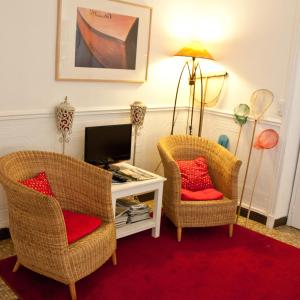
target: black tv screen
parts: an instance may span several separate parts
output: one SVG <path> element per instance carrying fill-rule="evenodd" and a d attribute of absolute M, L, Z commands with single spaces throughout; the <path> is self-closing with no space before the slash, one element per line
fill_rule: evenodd
<path fill-rule="evenodd" d="M 91 127 L 85 127 L 85 142 L 84 159 L 85 161 L 94 165 L 100 165 L 107 166 L 112 163 L 114 163 L 125 160 L 129 160 L 131 155 L 131 146 L 132 128 L 132 124 L 120 124 L 116 125 L 112 125 Z"/>

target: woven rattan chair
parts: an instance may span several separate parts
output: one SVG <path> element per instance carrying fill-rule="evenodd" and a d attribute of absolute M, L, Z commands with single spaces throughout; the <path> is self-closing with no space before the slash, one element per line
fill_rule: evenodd
<path fill-rule="evenodd" d="M 95 271 L 111 257 L 114 265 L 116 264 L 116 232 L 114 222 L 111 198 L 111 174 L 105 171 L 83 162 L 61 154 L 38 151 L 24 151 L 10 154 L 0 158 L 0 180 L 6 192 L 9 212 L 9 227 L 12 239 L 17 256 L 17 261 L 13 271 L 16 271 L 22 265 L 36 272 L 68 285 L 72 300 L 76 299 L 75 282 Z M 75 242 L 68 244 L 62 209 L 69 210 L 102 218 L 102 224 L 99 228 Z M 55 197 L 48 197 L 17 182 L 34 176 L 42 170 L 46 172 Z"/>
<path fill-rule="evenodd" d="M 164 169 L 164 176 L 168 179 L 165 183 L 163 197 L 163 210 L 165 214 L 173 223 L 177 228 L 177 238 L 180 242 L 182 234 L 182 228 L 187 227 L 204 227 L 222 225 L 229 225 L 229 236 L 231 237 L 233 233 L 233 225 L 235 221 L 237 202 L 237 186 L 238 174 L 241 164 L 237 158 L 224 148 L 216 143 L 207 139 L 195 136 L 187 135 L 173 135 L 161 138 L 158 144 L 158 148 L 162 161 Z M 224 194 L 223 200 L 198 201 L 181 201 L 181 177 L 179 168 L 175 160 L 191 160 L 201 155 L 206 158 L 208 165 L 209 173 L 212 179 L 215 188 Z"/>

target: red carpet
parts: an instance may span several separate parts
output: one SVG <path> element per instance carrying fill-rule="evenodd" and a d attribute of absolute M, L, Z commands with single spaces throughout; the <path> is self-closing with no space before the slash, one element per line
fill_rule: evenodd
<path fill-rule="evenodd" d="M 184 229 L 181 243 L 176 242 L 176 229 L 167 221 L 163 221 L 161 237 L 157 239 L 152 238 L 149 231 L 144 232 L 118 240 L 118 265 L 114 268 L 110 261 L 88 277 L 81 280 L 77 283 L 78 300 L 82 300 L 149 299 L 170 299 L 174 300 L 199 299 L 227 300 L 248 299 L 300 299 L 300 250 L 238 226 L 236 226 L 233 238 L 229 240 L 227 227 L 196 229 Z M 11 273 L 16 257 L 11 257 L 0 262 L 0 275 L 23 300 L 52 299 L 58 300 L 69 299 L 68 287 L 64 285 L 34 273 L 22 267 L 17 273 Z"/>

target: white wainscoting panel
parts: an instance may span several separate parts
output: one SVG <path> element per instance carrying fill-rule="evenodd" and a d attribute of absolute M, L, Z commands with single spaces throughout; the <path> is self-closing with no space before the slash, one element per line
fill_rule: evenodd
<path fill-rule="evenodd" d="M 19 112 L 15 113 L 0 113 L 0 138 L 2 142 L 0 148 L 0 156 L 11 152 L 21 150 L 41 150 L 62 152 L 62 145 L 58 142 L 59 136 L 56 127 L 54 113 L 50 112 Z M 136 165 L 140 167 L 163 175 L 163 170 L 157 149 L 157 143 L 160 137 L 171 134 L 172 107 L 154 107 L 148 108 L 143 126 L 139 131 L 137 138 Z M 108 109 L 96 108 L 80 109 L 76 110 L 70 142 L 66 146 L 66 154 L 83 160 L 84 152 L 84 128 L 88 126 L 106 125 L 130 122 L 129 108 L 120 108 Z M 265 151 L 261 168 L 253 200 L 253 210 L 267 214 L 271 199 L 269 198 L 274 180 L 273 176 L 277 161 L 277 148 Z M 216 141 L 221 134 L 226 134 L 230 141 L 230 151 L 234 151 L 239 127 L 234 122 L 231 114 L 213 110 L 207 110 L 204 117 L 203 136 Z M 244 161 L 240 175 L 240 187 L 243 181 L 246 162 L 248 154 L 253 122 L 249 121 L 243 129 L 237 156 Z M 248 179 L 246 183 L 244 206 L 247 207 L 252 189 L 259 153 L 254 149 L 249 170 Z M 187 109 L 183 107 L 177 109 L 175 130 L 173 134 L 184 134 L 186 130 L 186 123 Z M 4 192 L 1 187 L 0 192 L 0 228 L 8 227 L 8 220 L 7 205 Z M 279 131 L 279 122 L 263 122 L 257 126 L 257 133 L 266 128 L 272 128 Z M 198 114 L 196 110 L 195 114 L 193 134 L 198 134 Z"/>
<path fill-rule="evenodd" d="M 254 185 L 255 177 L 258 176 L 254 192 L 252 203 L 252 210 L 267 216 L 271 213 L 272 200 L 270 196 L 275 184 L 275 176 L 279 154 L 278 144 L 275 148 L 267 150 L 263 150 L 263 155 L 260 168 L 258 173 L 258 164 L 260 155 L 262 150 L 252 149 L 245 189 L 242 204 L 243 207 L 248 209 Z M 229 149 L 233 154 L 236 148 L 238 135 L 240 127 L 235 123 L 232 115 L 219 113 L 212 110 L 207 110 L 205 116 L 203 130 L 203 136 L 218 141 L 219 136 L 223 134 L 227 135 L 229 139 Z M 239 196 L 240 198 L 242 188 L 244 181 L 246 169 L 250 148 L 251 139 L 254 126 L 254 121 L 249 118 L 247 122 L 242 128 L 239 144 L 236 155 L 243 162 L 241 168 L 239 176 Z M 263 120 L 258 122 L 256 128 L 254 142 L 257 136 L 265 129 L 273 129 L 279 133 L 280 126 L 280 122 L 272 120 L 270 121 Z"/>

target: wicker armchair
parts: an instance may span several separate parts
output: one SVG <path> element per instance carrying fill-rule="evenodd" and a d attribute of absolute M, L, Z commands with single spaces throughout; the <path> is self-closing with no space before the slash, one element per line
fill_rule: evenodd
<path fill-rule="evenodd" d="M 83 162 L 61 154 L 38 151 L 24 151 L 10 154 L 0 158 L 0 180 L 5 190 L 8 202 L 10 231 L 17 257 L 17 261 L 13 271 L 17 271 L 21 264 L 36 272 L 68 285 L 72 300 L 76 299 L 75 282 L 95 271 L 111 257 L 114 265 L 116 264 L 116 235 L 111 198 L 111 174 L 105 171 Z M 75 242 L 68 244 L 62 209 L 72 210 L 72 211 L 100 217 L 103 224 L 96 230 Z M 41 170 L 45 171 L 55 197 L 50 197 L 22 185 L 18 181 L 35 176 Z"/>
<path fill-rule="evenodd" d="M 229 236 L 231 237 L 233 233 L 233 225 L 235 221 L 237 202 L 237 186 L 238 174 L 241 164 L 237 158 L 224 148 L 216 143 L 207 139 L 199 137 L 187 135 L 174 135 L 161 138 L 158 144 L 158 148 L 162 161 L 164 169 L 164 176 L 168 179 L 165 183 L 163 197 L 163 210 L 166 215 L 173 223 L 177 228 L 177 238 L 180 242 L 182 234 L 182 228 L 187 227 L 205 227 L 229 224 Z M 201 155 L 206 158 L 208 165 L 209 173 L 216 189 L 224 194 L 223 200 L 198 201 L 181 201 L 181 176 L 176 160 L 191 160 Z"/>

